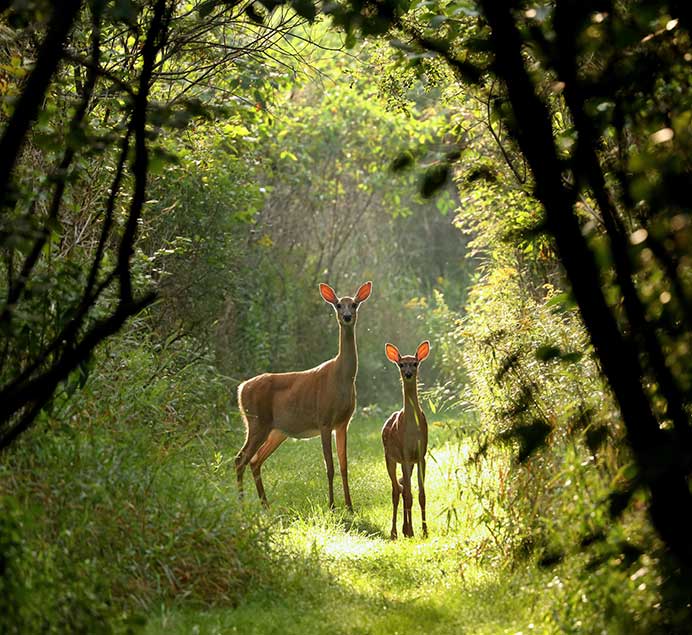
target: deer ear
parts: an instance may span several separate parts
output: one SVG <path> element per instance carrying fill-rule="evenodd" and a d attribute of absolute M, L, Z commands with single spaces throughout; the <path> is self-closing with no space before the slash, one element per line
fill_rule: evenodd
<path fill-rule="evenodd" d="M 430 350 L 430 343 L 426 340 L 419 345 L 416 351 L 416 357 L 419 362 L 421 362 L 427 358 L 429 354 Z"/>
<path fill-rule="evenodd" d="M 339 301 L 334 290 L 328 285 L 324 283 L 320 283 L 319 286 L 320 293 L 325 302 L 335 304 Z"/>
<path fill-rule="evenodd" d="M 372 282 L 369 281 L 360 286 L 354 298 L 355 301 L 360 303 L 368 299 L 371 293 L 372 287 Z"/>
<path fill-rule="evenodd" d="M 388 359 L 393 363 L 398 364 L 400 359 L 400 354 L 396 346 L 390 343 L 386 343 L 385 348 L 385 353 Z"/>

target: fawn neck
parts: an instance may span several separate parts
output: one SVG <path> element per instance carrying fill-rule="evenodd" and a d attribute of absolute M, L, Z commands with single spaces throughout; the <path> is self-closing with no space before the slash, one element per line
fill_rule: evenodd
<path fill-rule="evenodd" d="M 336 359 L 336 365 L 344 375 L 354 378 L 356 374 L 358 365 L 355 332 L 355 326 L 346 328 L 340 324 L 339 327 L 339 350 Z"/>
<path fill-rule="evenodd" d="M 404 381 L 402 378 L 402 384 L 403 400 L 404 404 L 403 411 L 405 419 L 409 419 L 409 415 L 413 415 L 415 421 L 418 419 L 418 413 L 420 409 L 418 402 L 417 381 Z"/>

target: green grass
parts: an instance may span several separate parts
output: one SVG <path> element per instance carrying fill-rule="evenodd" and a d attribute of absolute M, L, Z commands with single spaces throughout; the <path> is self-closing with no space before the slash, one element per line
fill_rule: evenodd
<path fill-rule="evenodd" d="M 481 511 L 468 486 L 467 445 L 452 432 L 461 424 L 432 424 L 426 486 L 429 538 L 422 538 L 415 486 L 413 515 L 416 538 L 390 541 L 391 488 L 384 464 L 380 434 L 385 415 L 356 416 L 349 431 L 349 471 L 355 514 L 344 510 L 340 476 L 335 477 L 337 510 L 328 510 L 325 472 L 319 440 L 286 441 L 264 465 L 263 476 L 271 507 L 267 512 L 259 504 L 248 469 L 246 501 L 238 501 L 233 459 L 245 436 L 236 417 L 210 423 L 208 411 L 193 419 L 165 420 L 155 408 L 138 413 L 128 403 L 107 409 L 74 409 L 73 425 L 49 424 L 35 428 L 0 466 L 0 508 L 3 494 L 16 501 L 18 530 L 22 537 L 16 561 L 17 574 L 24 579 L 24 627 L 12 632 L 112 632 L 93 626 L 108 620 L 116 632 L 125 630 L 133 617 L 146 621 L 145 633 L 341 634 L 448 633 L 495 634 L 541 632 L 537 625 L 546 608 L 540 592 L 548 581 L 534 568 L 511 572 L 479 520 Z M 484 475 L 492 487 L 497 477 L 490 472 Z M 397 524 L 401 535 L 402 504 Z"/>
<path fill-rule="evenodd" d="M 340 480 L 336 476 L 337 510 L 330 512 L 327 507 L 326 480 L 319 441 L 286 441 L 266 463 L 262 474 L 272 509 L 266 515 L 273 573 L 251 584 L 236 607 L 191 608 L 187 602 L 171 601 L 150 617 L 146 633 L 208 633 L 279 634 L 306 633 L 321 634 L 469 633 L 480 634 L 532 632 L 529 626 L 535 602 L 535 581 L 527 583 L 520 574 L 509 574 L 488 556 L 488 543 L 477 523 L 477 511 L 470 497 L 459 496 L 449 480 L 453 471 L 464 468 L 463 451 L 440 426 L 433 426 L 427 481 L 429 538 L 420 536 L 420 514 L 414 490 L 414 539 L 389 540 L 391 499 L 380 439 L 381 420 L 355 417 L 349 432 L 350 478 L 355 514 L 344 511 Z M 237 430 L 229 436 L 229 446 L 217 449 L 215 478 L 209 478 L 208 487 L 228 494 L 227 505 L 254 516 L 260 510 L 249 473 L 247 500 L 241 505 L 237 500 L 229 464 L 242 439 Z M 447 525 L 449 505 L 456 505 L 457 519 L 453 526 Z M 401 530 L 401 508 L 400 504 L 398 525 Z"/>

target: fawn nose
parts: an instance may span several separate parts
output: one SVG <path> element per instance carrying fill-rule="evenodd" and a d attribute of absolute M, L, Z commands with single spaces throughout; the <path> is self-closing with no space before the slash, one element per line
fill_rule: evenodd
<path fill-rule="evenodd" d="M 413 373 L 411 371 L 407 371 L 404 373 L 406 378 L 409 379 L 413 376 Z"/>
<path fill-rule="evenodd" d="M 352 316 L 350 315 L 344 315 L 343 318 L 345 322 L 350 322 L 352 318 Z"/>

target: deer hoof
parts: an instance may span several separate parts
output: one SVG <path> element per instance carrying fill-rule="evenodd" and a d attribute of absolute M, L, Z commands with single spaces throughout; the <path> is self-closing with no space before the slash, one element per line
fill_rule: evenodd
<path fill-rule="evenodd" d="M 394 541 L 395 539 L 396 541 L 398 536 L 396 530 L 392 530 L 391 534 L 390 535 L 390 539 Z"/>

